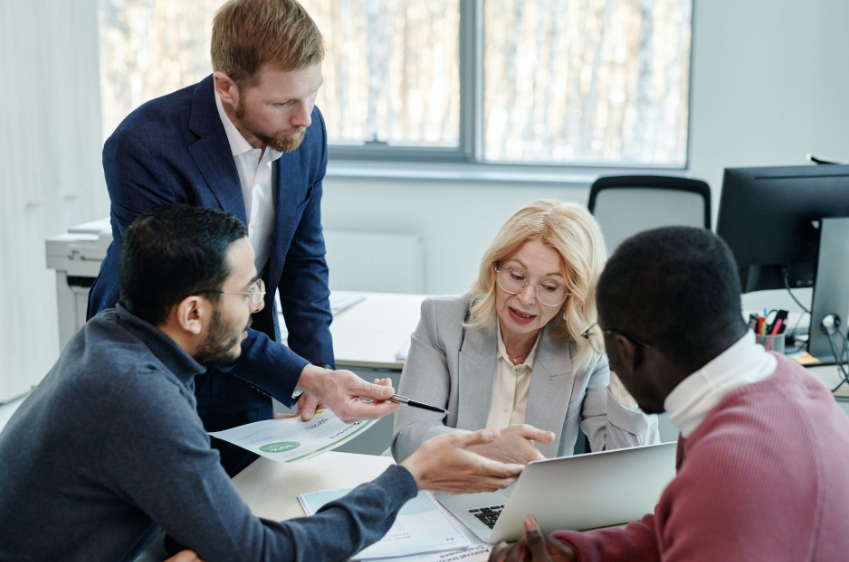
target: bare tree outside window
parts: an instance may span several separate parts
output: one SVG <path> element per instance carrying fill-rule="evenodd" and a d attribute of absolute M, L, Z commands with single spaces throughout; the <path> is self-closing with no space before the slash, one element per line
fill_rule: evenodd
<path fill-rule="evenodd" d="M 484 158 L 493 162 L 650 165 L 681 166 L 686 163 L 692 0 L 486 0 L 484 7 Z"/>
<path fill-rule="evenodd" d="M 212 19 L 223 0 L 99 0 L 101 92 L 104 139 L 108 137 L 129 113 L 144 102 L 196 83 L 211 73 L 210 48 Z"/>
<path fill-rule="evenodd" d="M 459 139 L 459 0 L 307 0 L 302 3 L 322 30 L 329 52 L 323 67 L 325 85 L 319 92 L 317 103 L 324 115 L 330 143 L 361 144 L 368 141 L 402 145 L 437 146 L 457 146 Z M 211 72 L 209 49 L 212 19 L 222 0 L 100 0 L 100 36 L 104 139 L 134 109 L 146 101 L 195 83 Z"/>
<path fill-rule="evenodd" d="M 686 164 L 692 0 L 485 0 L 477 17 L 483 18 L 483 39 L 482 130 L 476 131 L 485 162 L 572 165 L 682 166 Z M 330 143 L 337 146 L 413 147 L 424 152 L 431 148 L 458 147 L 461 142 L 461 99 L 460 78 L 461 43 L 460 17 L 461 3 L 473 0 L 301 0 L 324 34 L 328 50 L 323 67 L 325 82 L 316 101 L 324 115 Z M 104 137 L 108 136 L 128 113 L 146 101 L 195 83 L 210 73 L 209 47 L 212 19 L 223 0 L 100 0 L 101 69 Z"/>
<path fill-rule="evenodd" d="M 457 146 L 459 142 L 460 102 L 459 71 L 459 0 L 303 0 L 302 4 L 315 20 L 325 37 L 328 53 L 323 69 L 326 85 L 319 93 L 317 102 L 324 114 L 330 140 L 337 143 L 360 144 L 367 142 L 384 142 L 391 145 L 442 146 Z"/>

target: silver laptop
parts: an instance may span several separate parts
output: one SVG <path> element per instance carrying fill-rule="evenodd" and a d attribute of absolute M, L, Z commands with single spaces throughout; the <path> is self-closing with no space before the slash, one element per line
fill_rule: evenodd
<path fill-rule="evenodd" d="M 528 514 L 534 514 L 542 530 L 547 533 L 557 530 L 584 530 L 621 524 L 636 520 L 653 511 L 665 487 L 675 477 L 677 442 L 537 461 L 527 464 L 516 484 L 500 492 L 456 495 L 434 494 L 443 505 L 484 542 L 515 541 L 523 536 L 523 522 Z"/>

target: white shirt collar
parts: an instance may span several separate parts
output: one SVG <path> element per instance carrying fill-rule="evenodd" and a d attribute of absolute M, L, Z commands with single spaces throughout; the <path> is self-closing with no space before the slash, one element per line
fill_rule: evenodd
<path fill-rule="evenodd" d="M 669 413 L 669 418 L 685 438 L 691 435 L 723 397 L 740 387 L 769 378 L 774 372 L 777 366 L 777 359 L 756 342 L 754 332 L 748 331 L 742 338 L 699 370 L 684 379 L 667 397 L 664 403 L 665 410 Z"/>
<path fill-rule="evenodd" d="M 232 155 L 236 156 L 255 149 L 249 144 L 231 121 L 224 109 L 220 96 L 216 91 L 214 93 L 217 110 L 225 130 L 231 149 Z"/>

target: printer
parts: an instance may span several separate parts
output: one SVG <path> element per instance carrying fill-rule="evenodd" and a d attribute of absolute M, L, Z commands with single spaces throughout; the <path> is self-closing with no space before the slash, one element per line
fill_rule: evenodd
<path fill-rule="evenodd" d="M 89 291 L 100 270 L 101 263 L 105 258 L 107 250 L 112 240 L 111 220 L 108 217 L 69 228 L 67 233 L 51 237 L 46 240 L 46 268 L 55 270 L 59 329 L 59 350 L 63 349 L 74 333 L 85 323 Z"/>
<path fill-rule="evenodd" d="M 99 273 L 101 264 L 112 241 L 111 221 L 108 217 L 69 228 L 67 233 L 48 238 L 46 242 L 46 258 L 47 268 L 55 270 L 59 329 L 59 349 L 62 350 L 76 331 L 85 324 L 86 319 L 89 291 Z M 336 315 L 366 298 L 361 293 L 342 291 L 332 291 L 330 298 L 331 312 Z M 280 308 L 279 297 L 275 301 L 281 334 L 285 344 L 288 333 Z"/>

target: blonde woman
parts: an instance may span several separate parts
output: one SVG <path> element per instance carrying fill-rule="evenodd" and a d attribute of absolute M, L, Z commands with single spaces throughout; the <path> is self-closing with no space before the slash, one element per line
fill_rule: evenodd
<path fill-rule="evenodd" d="M 428 298 L 422 304 L 422 317 L 414 334 L 398 393 L 448 409 L 447 416 L 412 408 L 403 408 L 396 413 L 391 451 L 399 462 L 413 453 L 424 441 L 444 433 L 493 427 L 502 430 L 499 439 L 475 451 L 498 460 L 525 463 L 539 458 L 571 455 L 581 430 L 587 435 L 593 452 L 659 442 L 656 417 L 642 413 L 608 367 L 607 357 L 594 353 L 581 331 L 595 321 L 595 291 L 606 257 L 603 238 L 597 223 L 584 206 L 552 200 L 537 200 L 521 208 L 501 228 L 482 258 L 479 274 L 470 291 L 461 295 Z"/>

